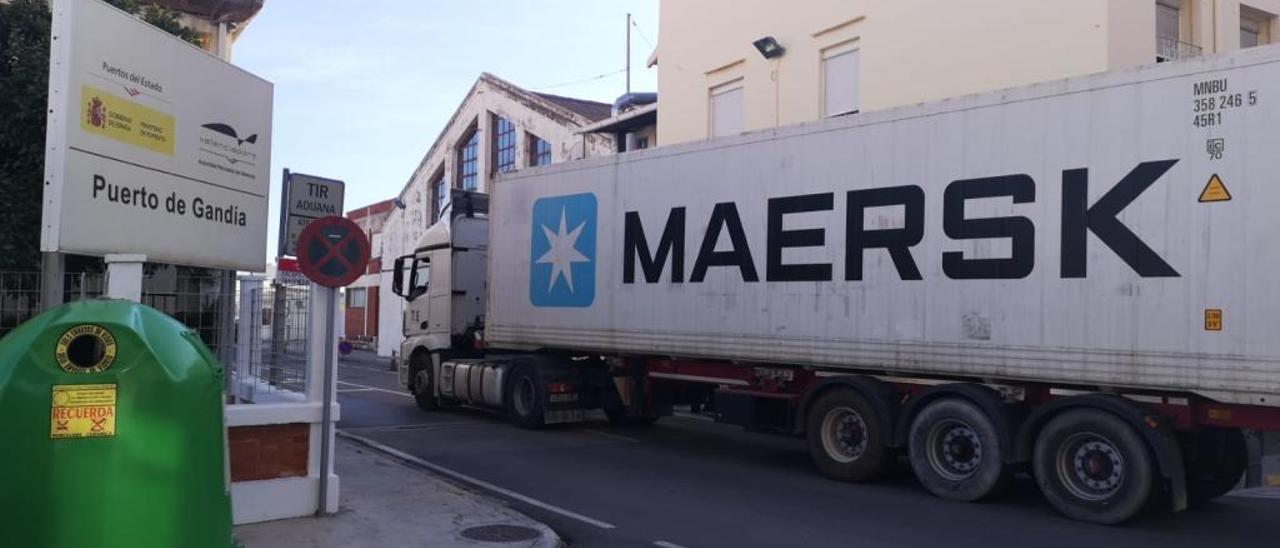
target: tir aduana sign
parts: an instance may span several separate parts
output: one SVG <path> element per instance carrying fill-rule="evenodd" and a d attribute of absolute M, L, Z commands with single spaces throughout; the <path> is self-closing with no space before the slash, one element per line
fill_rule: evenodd
<path fill-rule="evenodd" d="M 98 0 L 61 0 L 54 2 L 42 238 L 41 250 L 82 254 L 133 253 L 146 255 L 149 261 L 252 271 L 265 270 L 273 85 Z"/>

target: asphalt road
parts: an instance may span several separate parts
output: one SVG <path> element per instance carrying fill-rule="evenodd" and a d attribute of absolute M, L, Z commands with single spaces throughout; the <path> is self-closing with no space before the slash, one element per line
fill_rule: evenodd
<path fill-rule="evenodd" d="M 802 440 L 753 433 L 691 417 L 669 417 L 652 426 L 617 428 L 602 421 L 532 432 L 513 427 L 499 415 L 464 409 L 428 413 L 418 410 L 409 396 L 400 389 L 385 360 L 357 353 L 341 361 L 338 390 L 342 409 L 340 429 L 402 451 L 460 483 L 510 501 L 515 508 L 551 526 L 574 547 L 714 547 L 843 546 L 1010 546 L 1059 547 L 1142 546 L 1177 547 L 1280 546 L 1280 499 L 1225 497 L 1206 508 L 1178 514 L 1156 513 L 1122 527 L 1093 526 L 1062 519 L 1043 501 L 1030 478 L 1020 478 L 1011 494 L 1001 500 L 978 504 L 955 503 L 933 498 L 904 471 L 894 480 L 868 485 L 843 484 L 820 477 L 809 463 Z"/>

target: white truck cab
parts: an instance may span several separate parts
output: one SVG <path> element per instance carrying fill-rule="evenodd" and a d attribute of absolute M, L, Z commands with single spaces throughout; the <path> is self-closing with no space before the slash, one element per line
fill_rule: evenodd
<path fill-rule="evenodd" d="M 393 292 L 406 300 L 403 325 L 405 339 L 401 345 L 402 364 L 400 371 L 402 383 L 409 387 L 410 368 L 404 367 L 415 354 L 442 355 L 466 354 L 473 349 L 482 329 L 485 310 L 487 245 L 488 234 L 487 197 L 482 194 L 454 189 L 452 199 L 442 212 L 440 220 L 428 229 L 416 245 L 413 253 L 397 258 L 394 263 Z"/>

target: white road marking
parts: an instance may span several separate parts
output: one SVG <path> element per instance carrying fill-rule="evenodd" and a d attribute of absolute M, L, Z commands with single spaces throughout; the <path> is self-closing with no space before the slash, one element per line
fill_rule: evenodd
<path fill-rule="evenodd" d="M 338 389 L 337 392 L 340 393 L 363 392 L 373 391 L 375 390 L 371 388 L 353 388 L 351 389 Z"/>
<path fill-rule="evenodd" d="M 681 411 L 673 412 L 673 416 L 682 418 L 698 420 L 708 422 L 715 422 L 714 418 L 701 414 L 697 414 L 686 412 Z"/>
<path fill-rule="evenodd" d="M 376 387 L 358 384 L 345 381 L 337 381 L 338 384 L 352 386 L 363 389 L 388 393 L 408 397 L 413 397 L 412 394 L 400 391 L 392 390 Z M 340 389 L 339 392 L 343 392 Z"/>
<path fill-rule="evenodd" d="M 398 371 L 389 370 L 384 368 L 377 368 L 360 366 L 348 364 L 343 364 L 339 362 L 340 367 L 365 370 L 370 371 L 390 374 L 394 375 L 398 375 Z"/>
<path fill-rule="evenodd" d="M 660 541 L 662 540 L 653 542 L 654 545 L 663 548 L 687 548 L 687 547 L 677 544 L 666 541 Z"/>
<path fill-rule="evenodd" d="M 520 501 L 602 529 L 616 529 L 615 525 L 583 515 L 561 507 L 550 504 L 462 473 L 440 465 L 429 462 L 404 452 L 364 437 L 349 433 L 343 430 L 337 430 L 337 436 L 348 438 L 422 467 L 462 482 L 467 483 L 512 499 Z"/>
<path fill-rule="evenodd" d="M 450 422 L 446 423 L 419 424 L 364 427 L 351 427 L 344 429 L 349 432 L 386 432 L 430 430 L 437 430 L 467 427 L 478 427 L 489 426 L 489 423 L 477 422 Z"/>
<path fill-rule="evenodd" d="M 629 437 L 621 435 L 603 431 L 591 429 L 582 429 L 583 432 L 590 433 L 605 437 L 627 442 L 632 443 L 640 443 L 639 439 Z"/>

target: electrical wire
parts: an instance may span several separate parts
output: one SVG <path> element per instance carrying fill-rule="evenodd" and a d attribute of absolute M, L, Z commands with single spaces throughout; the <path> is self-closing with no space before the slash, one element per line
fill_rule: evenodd
<path fill-rule="evenodd" d="M 541 86 L 531 88 L 532 90 L 537 91 L 552 89 L 562 87 L 590 82 L 602 79 L 624 73 L 627 69 L 623 68 L 618 70 L 593 76 L 588 78 L 555 84 L 551 85 Z"/>
<path fill-rule="evenodd" d="M 631 20 L 632 25 L 645 43 L 649 46 L 651 50 L 656 49 L 656 47 L 647 37 L 643 31 L 638 25 L 635 20 L 634 15 Z"/>

